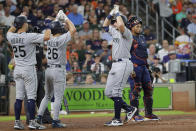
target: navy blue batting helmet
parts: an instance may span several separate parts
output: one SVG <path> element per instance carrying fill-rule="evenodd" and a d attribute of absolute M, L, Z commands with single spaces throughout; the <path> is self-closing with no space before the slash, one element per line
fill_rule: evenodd
<path fill-rule="evenodd" d="M 59 21 L 54 21 L 50 23 L 51 34 L 52 33 L 54 35 L 60 33 L 65 33 L 65 31 L 63 23 Z"/>
<path fill-rule="evenodd" d="M 127 23 L 127 19 L 126 16 L 122 15 L 120 15 L 125 25 Z M 114 24 L 116 21 L 116 17 L 113 16 L 112 20 L 111 18 L 111 24 Z"/>
<path fill-rule="evenodd" d="M 138 24 L 142 24 L 142 19 L 141 18 L 136 16 L 132 16 L 128 21 L 126 24 L 126 27 L 130 29 L 136 25 Z"/>
<path fill-rule="evenodd" d="M 22 28 L 23 24 L 26 23 L 27 23 L 27 17 L 25 16 L 17 16 L 14 21 L 14 27 L 18 29 Z"/>

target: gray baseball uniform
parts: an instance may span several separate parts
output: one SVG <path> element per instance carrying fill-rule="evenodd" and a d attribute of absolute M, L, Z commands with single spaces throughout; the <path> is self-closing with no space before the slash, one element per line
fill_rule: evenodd
<path fill-rule="evenodd" d="M 125 26 L 125 30 L 123 34 L 113 26 L 109 26 L 109 32 L 112 36 L 113 37 L 112 48 L 112 59 L 117 62 L 113 62 L 112 64 L 112 67 L 109 73 L 107 80 L 105 92 L 105 95 L 109 97 L 109 98 L 114 97 L 122 97 L 122 92 L 123 88 L 127 81 L 130 74 L 133 70 L 133 65 L 132 63 L 129 59 L 131 58 L 130 54 L 130 50 L 132 45 L 132 34 L 129 29 L 128 30 Z"/>
<path fill-rule="evenodd" d="M 39 115 L 43 116 L 43 114 L 48 104 L 48 102 L 53 96 L 53 94 L 55 98 L 54 107 L 54 114 L 53 119 L 55 120 L 59 120 L 59 113 L 61 105 L 62 98 L 63 98 L 66 81 L 65 77 L 66 73 L 65 67 L 66 65 L 66 47 L 69 40 L 70 42 L 71 36 L 70 32 L 68 32 L 58 37 L 54 37 L 47 41 L 47 58 L 48 68 L 46 69 L 45 76 L 45 96 L 42 101 L 39 109 L 38 114 Z"/>
<path fill-rule="evenodd" d="M 26 33 L 24 32 L 19 34 L 17 33 L 8 32 L 7 34 L 7 38 L 10 43 L 11 43 L 14 53 L 15 66 L 14 73 L 14 79 L 16 83 L 16 99 L 24 100 L 25 92 L 26 91 L 28 99 L 36 99 L 37 89 L 37 78 L 35 66 L 36 62 L 36 44 L 33 43 L 43 43 L 44 41 L 44 34 L 32 33 Z"/>

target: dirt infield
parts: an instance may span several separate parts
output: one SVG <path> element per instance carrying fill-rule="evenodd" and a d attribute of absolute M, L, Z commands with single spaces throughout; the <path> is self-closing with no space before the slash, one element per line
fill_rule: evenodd
<path fill-rule="evenodd" d="M 196 131 L 196 116 L 195 114 L 193 115 L 177 115 L 165 116 L 161 116 L 161 120 L 159 121 L 152 121 L 136 123 L 134 122 L 129 122 L 128 124 L 118 127 L 107 127 L 103 126 L 104 122 L 105 122 L 111 119 L 111 117 L 97 117 L 79 118 L 65 118 L 61 120 L 68 125 L 67 126 L 67 127 L 63 129 L 52 129 L 50 125 L 47 125 L 48 129 L 46 130 L 51 131 L 61 131 L 59 130 L 68 131 Z M 9 121 L 10 122 L 0 122 L 0 131 L 13 131 L 13 122 Z"/>

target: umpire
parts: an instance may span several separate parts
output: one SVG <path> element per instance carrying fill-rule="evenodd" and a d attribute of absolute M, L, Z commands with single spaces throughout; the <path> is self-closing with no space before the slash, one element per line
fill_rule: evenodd
<path fill-rule="evenodd" d="M 47 62 L 46 58 L 43 51 L 43 47 L 37 45 L 36 48 L 36 58 L 37 62 L 36 66 L 37 72 L 37 78 L 38 82 L 37 95 L 36 104 L 39 109 L 41 102 L 44 97 L 45 93 L 44 88 L 44 79 L 43 64 L 44 66 Z M 47 107 L 46 109 L 43 116 L 43 123 L 46 124 L 51 124 L 52 122 L 52 118 L 48 109 Z M 27 120 L 26 118 L 26 123 L 28 123 L 29 117 L 29 111 L 28 113 L 27 108 L 26 104 L 27 106 L 26 102 L 27 102 L 25 99 L 25 106 L 26 116 Z M 40 32 L 39 28 L 37 27 L 35 27 L 34 30 L 34 32 Z"/>

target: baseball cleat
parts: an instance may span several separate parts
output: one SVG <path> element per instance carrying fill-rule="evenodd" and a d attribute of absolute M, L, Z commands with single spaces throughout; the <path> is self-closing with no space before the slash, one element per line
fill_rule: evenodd
<path fill-rule="evenodd" d="M 36 130 L 41 130 L 46 129 L 46 127 L 40 124 L 35 120 L 30 120 L 29 123 L 29 127 L 28 125 L 29 129 L 35 130 L 38 129 Z"/>
<path fill-rule="evenodd" d="M 38 115 L 36 118 L 36 122 L 39 124 L 43 124 L 42 120 L 42 116 Z"/>
<path fill-rule="evenodd" d="M 66 126 L 66 124 L 61 123 L 60 120 L 53 120 L 52 123 L 52 127 L 55 128 L 65 128 Z"/>
<path fill-rule="evenodd" d="M 161 119 L 157 116 L 153 114 L 149 115 L 145 115 L 144 120 L 145 121 L 157 121 Z"/>
<path fill-rule="evenodd" d="M 125 120 L 127 121 L 123 121 L 126 123 L 133 118 L 134 114 L 136 113 L 137 109 L 136 107 L 132 107 L 132 109 L 126 113 L 126 117 Z"/>
<path fill-rule="evenodd" d="M 24 126 L 20 120 L 15 120 L 14 127 L 14 129 L 20 130 L 24 130 Z"/>
<path fill-rule="evenodd" d="M 140 115 L 136 115 L 138 116 L 134 116 L 132 119 L 133 122 L 140 122 L 144 121 L 144 117 Z"/>
<path fill-rule="evenodd" d="M 110 121 L 105 123 L 104 126 L 122 126 L 123 124 L 123 122 L 119 119 L 114 118 Z"/>

